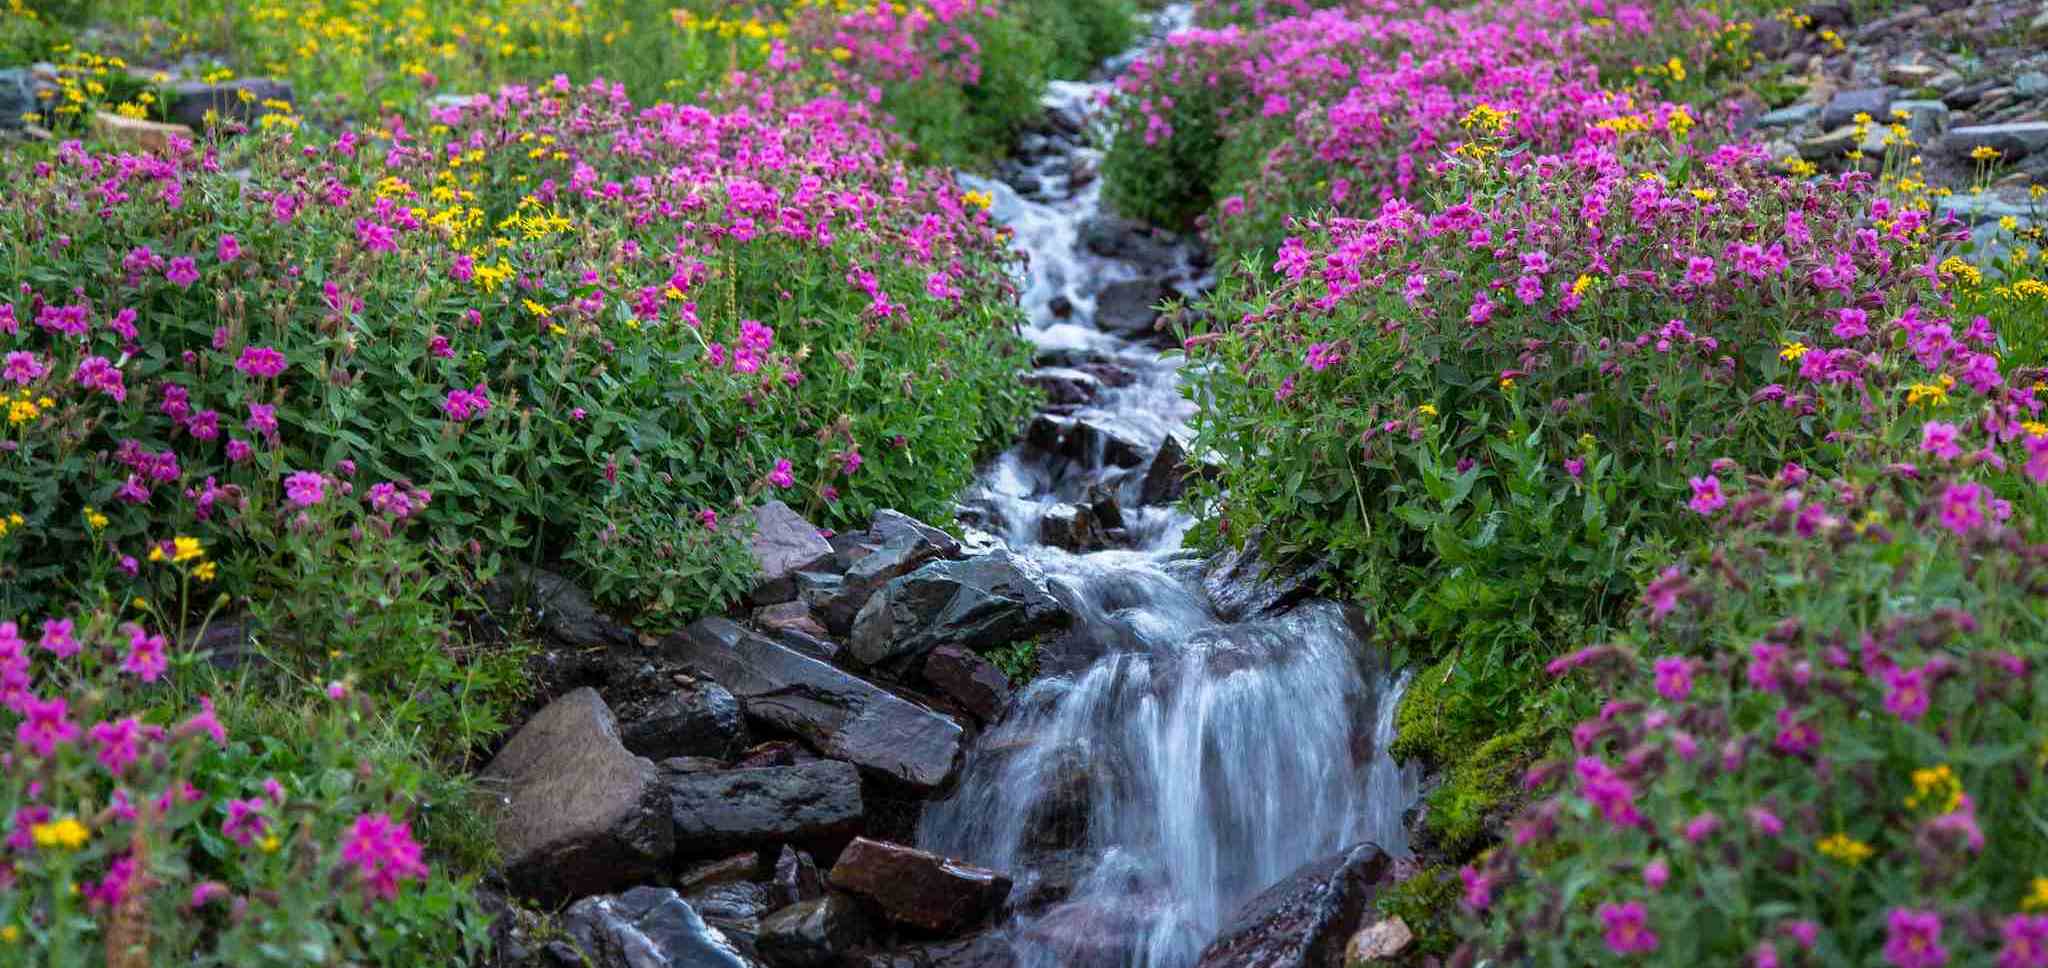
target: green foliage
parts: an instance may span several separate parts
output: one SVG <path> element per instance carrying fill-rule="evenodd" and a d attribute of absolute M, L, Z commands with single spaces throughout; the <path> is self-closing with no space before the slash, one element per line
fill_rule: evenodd
<path fill-rule="evenodd" d="M 1039 640 L 1033 639 L 1014 643 L 985 651 L 980 653 L 1006 675 L 1014 686 L 1021 686 L 1035 677 L 1037 671 Z"/>
<path fill-rule="evenodd" d="M 1453 868 L 1439 865 L 1425 868 L 1380 893 L 1374 903 L 1384 917 L 1400 917 L 1415 935 L 1416 940 L 1409 957 L 1409 963 L 1421 963 L 1419 959 L 1448 956 L 1458 942 L 1453 920 L 1461 899 L 1459 881 Z"/>

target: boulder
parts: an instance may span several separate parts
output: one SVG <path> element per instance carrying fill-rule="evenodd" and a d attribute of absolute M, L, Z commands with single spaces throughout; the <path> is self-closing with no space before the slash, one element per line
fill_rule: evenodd
<path fill-rule="evenodd" d="M 698 862 L 684 865 L 675 879 L 674 886 L 686 895 L 723 884 L 756 880 L 762 873 L 761 857 L 757 851 L 749 850 L 719 859 Z"/>
<path fill-rule="evenodd" d="M 801 601 L 789 601 L 757 609 L 752 616 L 754 625 L 780 642 L 813 656 L 828 660 L 838 653 L 839 647 L 808 605 Z"/>
<path fill-rule="evenodd" d="M 1140 505 L 1168 504 L 1178 500 L 1184 492 L 1191 468 L 1188 450 L 1178 434 L 1167 434 L 1152 459 L 1140 484 Z"/>
<path fill-rule="evenodd" d="M 661 643 L 662 652 L 689 668 L 719 681 L 740 698 L 747 716 L 753 722 L 802 737 L 823 753 L 919 790 L 931 790 L 944 784 L 953 774 L 960 755 L 963 731 L 957 723 L 887 692 L 844 671 L 715 616 L 701 620 Z"/>
<path fill-rule="evenodd" d="M 772 847 L 781 843 L 837 843 L 859 832 L 864 813 L 858 772 L 852 765 L 828 759 L 789 766 L 672 775 L 664 780 L 670 799 L 677 853 L 687 856 L 719 855 L 746 848 Z"/>
<path fill-rule="evenodd" d="M 1211 561 L 1202 578 L 1203 589 L 1213 608 L 1228 621 L 1277 614 L 1310 597 L 1318 580 L 1328 567 L 1327 561 L 1316 561 L 1300 567 L 1263 560 L 1260 540 L 1255 538 L 1243 547 L 1227 551 Z"/>
<path fill-rule="evenodd" d="M 865 942 L 869 934 L 869 923 L 858 903 L 846 895 L 834 894 L 787 907 L 767 918 L 760 926 L 758 945 L 761 958 L 773 968 L 824 968 L 839 963 L 847 953 Z"/>
<path fill-rule="evenodd" d="M 1951 129 L 1941 144 L 1944 153 L 1966 159 L 1977 147 L 1989 147 L 1999 152 L 2002 161 L 2009 163 L 2048 148 L 2048 120 L 1999 124 L 1967 126 Z"/>
<path fill-rule="evenodd" d="M 1758 116 L 1752 123 L 1757 128 L 1793 127 L 1806 123 L 1819 114 L 1820 106 L 1808 103 L 1801 103 L 1771 111 Z"/>
<path fill-rule="evenodd" d="M 1012 887 L 1009 876 L 901 845 L 857 838 L 842 852 L 827 878 L 832 887 L 851 893 L 876 906 L 888 919 L 927 931 L 950 934 L 986 921 L 1001 905 Z"/>
<path fill-rule="evenodd" d="M 926 545 L 933 549 L 939 557 L 956 558 L 962 553 L 959 541 L 946 532 L 893 509 L 883 509 L 876 512 L 868 533 L 878 543 L 886 545 L 900 541 Z"/>
<path fill-rule="evenodd" d="M 916 658 L 938 646 L 951 644 L 980 648 L 996 647 L 1066 627 L 1073 616 L 1051 593 L 1044 577 L 1034 566 L 1003 551 L 969 559 L 932 562 L 907 575 L 891 580 L 870 598 L 854 619 L 847 651 L 853 660 L 869 666 L 900 658 Z"/>
<path fill-rule="evenodd" d="M 1098 294 L 1094 323 L 1097 329 L 1135 339 L 1147 339 L 1155 336 L 1155 326 L 1161 314 L 1157 306 L 1173 294 L 1161 279 L 1143 278 L 1111 283 Z"/>
<path fill-rule="evenodd" d="M 1940 100 L 1902 100 L 1892 104 L 1893 111 L 1906 111 L 1906 124 L 1910 134 L 1916 145 L 1929 145 L 1948 130 L 1952 111 Z"/>
<path fill-rule="evenodd" d="M 480 784 L 498 795 L 491 808 L 507 880 L 520 892 L 549 901 L 619 889 L 652 879 L 666 867 L 675 843 L 666 795 L 653 762 L 630 753 L 621 742 L 611 711 L 593 689 L 581 688 L 559 698 L 525 723 L 480 775 Z"/>
<path fill-rule="evenodd" d="M 824 893 L 823 880 L 814 860 L 809 853 L 784 845 L 781 849 L 774 866 L 772 882 L 778 902 L 785 906 L 822 897 Z"/>
<path fill-rule="evenodd" d="M 1394 961 L 1407 951 L 1415 939 L 1415 935 L 1402 918 L 1395 916 L 1374 923 L 1362 928 L 1351 937 L 1345 948 L 1344 968 L 1358 968 L 1365 965 Z"/>
<path fill-rule="evenodd" d="M 1103 257 L 1154 268 L 1166 267 L 1175 261 L 1176 246 L 1171 237 L 1163 237 L 1149 226 L 1138 221 L 1100 213 L 1082 222 L 1077 231 L 1079 243 L 1089 252 Z"/>
<path fill-rule="evenodd" d="M 1854 124 L 1857 114 L 1867 114 L 1872 120 L 1873 126 L 1882 127 L 1888 120 L 1888 108 L 1894 93 L 1891 87 L 1878 87 L 1837 92 L 1828 102 L 1821 112 L 1820 125 L 1823 130 L 1830 130 Z"/>
<path fill-rule="evenodd" d="M 295 102 L 293 87 L 287 82 L 265 78 L 246 78 L 215 84 L 188 82 L 175 85 L 165 98 L 166 114 L 170 120 L 197 130 L 205 128 L 207 112 L 213 112 L 219 120 L 251 123 L 262 114 L 271 113 L 272 109 L 264 106 L 263 101 L 280 101 L 290 104 Z"/>
<path fill-rule="evenodd" d="M 862 607 L 886 584 L 938 559 L 950 559 L 958 556 L 959 544 L 951 536 L 892 511 L 886 511 L 877 515 L 873 536 L 880 542 L 873 550 L 849 567 L 836 593 L 825 599 L 823 611 L 827 627 L 838 634 L 849 633 Z"/>
<path fill-rule="evenodd" d="M 159 123 L 106 112 L 97 112 L 91 118 L 90 129 L 95 137 L 124 148 L 162 154 L 172 151 L 172 139 L 182 139 L 188 142 L 195 140 L 194 132 L 184 125 Z"/>
<path fill-rule="evenodd" d="M 725 934 L 709 924 L 672 889 L 640 886 L 616 896 L 589 896 L 568 907 L 561 919 L 565 939 L 549 945 L 549 956 L 562 968 L 756 968 L 758 963 L 744 956 Z"/>
<path fill-rule="evenodd" d="M 738 698 L 716 682 L 700 679 L 677 684 L 673 689 L 620 706 L 621 738 L 629 751 L 656 761 L 685 756 L 729 759 L 746 749 L 749 742 Z"/>
<path fill-rule="evenodd" d="M 935 648 L 926 656 L 921 673 L 924 681 L 983 724 L 994 723 L 1011 697 L 1011 684 L 1003 672 L 986 659 L 963 647 L 949 645 Z"/>
<path fill-rule="evenodd" d="M 782 501 L 772 500 L 754 509 L 755 531 L 750 546 L 758 569 L 751 599 L 757 606 L 789 601 L 798 597 L 794 575 L 821 565 L 833 556 L 832 546 L 818 533 L 818 529 Z"/>
<path fill-rule="evenodd" d="M 1883 76 L 1885 83 L 1909 89 L 1916 89 L 1928 86 L 1930 81 L 1942 72 L 1942 68 L 1931 64 L 1908 61 L 1895 61 L 1884 67 Z"/>
<path fill-rule="evenodd" d="M 1112 466 L 1129 468 L 1141 465 L 1146 459 L 1147 448 L 1140 438 L 1107 419 L 1068 417 L 1042 412 L 1026 427 L 1025 438 L 1028 443 L 1048 453 L 1069 458 L 1090 467 Z"/>
<path fill-rule="evenodd" d="M 887 951 L 868 955 L 852 963 L 860 968 L 1021 968 L 1025 963 L 1019 956 L 1005 930 L 994 929 L 961 940 L 897 946 Z"/>
<path fill-rule="evenodd" d="M 1045 393 L 1048 403 L 1061 406 L 1083 405 L 1092 402 L 1103 389 L 1103 381 L 1096 376 L 1081 370 L 1069 368 L 1050 368 L 1033 371 L 1024 378 L 1024 383 L 1038 388 Z"/>
<path fill-rule="evenodd" d="M 1039 524 L 1039 539 L 1042 544 L 1075 552 L 1084 552 L 1101 547 L 1104 543 L 1103 530 L 1090 508 L 1067 504 L 1056 504 L 1042 514 Z"/>
<path fill-rule="evenodd" d="M 633 644 L 634 637 L 630 629 L 613 621 L 597 609 L 588 595 L 573 582 L 555 573 L 514 563 L 484 587 L 486 605 L 502 615 L 523 608 L 536 630 L 550 642 L 581 649 Z"/>
<path fill-rule="evenodd" d="M 1308 864 L 1243 904 L 1199 957 L 1196 968 L 1337 968 L 1343 964 L 1346 943 L 1359 928 L 1392 862 L 1376 845 L 1361 844 Z"/>
<path fill-rule="evenodd" d="M 752 937 L 758 933 L 762 919 L 778 909 L 770 885 L 751 881 L 730 881 L 700 888 L 687 894 L 684 898 L 703 918 L 738 935 Z"/>

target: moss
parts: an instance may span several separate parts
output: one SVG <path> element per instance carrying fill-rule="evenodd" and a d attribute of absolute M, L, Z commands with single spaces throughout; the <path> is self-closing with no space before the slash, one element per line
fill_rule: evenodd
<path fill-rule="evenodd" d="M 1460 882 L 1454 869 L 1447 864 L 1426 868 L 1382 893 L 1377 900 L 1378 910 L 1387 917 L 1400 917 L 1414 934 L 1416 941 L 1407 954 L 1407 963 L 1418 964 L 1429 958 L 1447 957 L 1458 942 L 1453 919 L 1461 896 Z"/>
<path fill-rule="evenodd" d="M 1470 675 L 1460 668 L 1455 652 L 1426 669 L 1414 679 L 1397 714 L 1398 737 L 1391 751 L 1399 758 L 1419 760 L 1441 776 L 1441 782 L 1427 796 L 1423 833 L 1434 852 L 1458 861 L 1484 845 L 1487 824 L 1511 812 L 1518 800 L 1520 775 L 1545 746 L 1550 735 L 1547 711 L 1553 705 L 1547 691 L 1533 682 L 1503 693 L 1513 699 L 1509 704 L 1487 702 L 1486 696 L 1504 694 L 1491 689 L 1473 689 Z"/>
<path fill-rule="evenodd" d="M 1440 849 L 1456 856 L 1482 847 L 1488 823 L 1508 813 L 1518 802 L 1520 774 L 1544 747 L 1547 734 L 1539 722 L 1524 722 L 1513 730 L 1490 737 L 1450 766 L 1444 782 L 1429 794 L 1425 830 L 1434 837 Z"/>

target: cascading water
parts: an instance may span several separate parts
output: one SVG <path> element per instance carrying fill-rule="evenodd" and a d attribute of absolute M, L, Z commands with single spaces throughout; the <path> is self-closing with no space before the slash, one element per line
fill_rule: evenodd
<path fill-rule="evenodd" d="M 1029 137 L 1001 181 L 962 176 L 967 187 L 987 192 L 1029 259 L 1023 297 L 1042 366 L 1087 375 L 1091 398 L 1055 409 L 1058 423 L 995 460 L 964 504 L 1014 552 L 1042 568 L 1078 613 L 1075 630 L 1044 661 L 1050 672 L 1020 693 L 1001 722 L 980 738 L 953 797 L 929 806 L 918 831 L 920 846 L 1011 873 L 1016 882 L 1004 931 L 1020 963 L 1034 966 L 1173 968 L 1190 965 L 1240 903 L 1299 867 L 1362 840 L 1405 853 L 1401 814 L 1414 799 L 1417 778 L 1387 756 L 1401 680 L 1367 654 L 1341 607 L 1316 602 L 1271 618 L 1225 618 L 1204 586 L 1200 563 L 1179 549 L 1191 521 L 1168 502 L 1147 500 L 1146 469 L 1127 457 L 1179 442 L 1194 407 L 1179 390 L 1180 357 L 1097 328 L 1098 298 L 1114 284 L 1155 277 L 1184 292 L 1206 285 L 1198 251 L 1148 236 L 1128 245 L 1103 244 L 1099 185 L 1091 176 L 1099 155 L 1081 135 L 1108 84 L 1056 81 L 1045 100 L 1067 129 Z M 1114 503 L 1119 548 L 1077 554 L 1042 541 L 1048 514 Z M 1156 17 L 1152 44 L 1189 18 L 1184 4 Z M 1135 52 L 1106 64 L 1109 74 L 1129 63 Z"/>

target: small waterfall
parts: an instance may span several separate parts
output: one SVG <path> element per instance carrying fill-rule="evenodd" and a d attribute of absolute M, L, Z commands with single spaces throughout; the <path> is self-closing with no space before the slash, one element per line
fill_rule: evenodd
<path fill-rule="evenodd" d="M 993 462 L 963 504 L 989 535 L 1039 565 L 1077 611 L 1076 628 L 1043 659 L 1048 673 L 1017 695 L 1004 719 L 979 739 L 953 796 L 926 808 L 917 840 L 925 848 L 1011 873 L 1016 881 L 1004 930 L 1021 963 L 1044 968 L 1185 968 L 1241 902 L 1305 864 L 1363 840 L 1405 854 L 1402 814 L 1416 796 L 1417 777 L 1387 756 L 1403 680 L 1365 647 L 1340 606 L 1314 602 L 1277 616 L 1230 622 L 1216 612 L 1202 586 L 1201 564 L 1180 549 L 1191 520 L 1169 503 L 1145 501 L 1145 468 L 1117 458 L 1116 447 L 1150 456 L 1183 433 L 1194 406 L 1179 391 L 1180 357 L 1094 326 L 1100 294 L 1117 283 L 1148 277 L 1189 293 L 1209 285 L 1200 252 L 1184 242 L 1151 243 L 1143 259 L 1107 256 L 1084 238 L 1101 213 L 1100 182 L 1088 176 L 1101 157 L 1080 130 L 1041 136 L 996 180 L 961 176 L 966 187 L 989 192 L 1028 257 L 1023 295 L 1041 365 L 1110 375 L 1090 400 L 1056 408 L 1057 418 L 1090 426 L 1089 446 L 1053 451 L 1033 436 Z M 1121 508 L 1118 548 L 1077 553 L 1041 543 L 1041 523 L 1054 508 L 1108 499 Z M 1090 123 L 1108 83 L 1056 82 L 1046 97 L 1048 111 Z M 1161 12 L 1149 44 L 1189 21 L 1185 4 Z M 1142 48 L 1104 65 L 1110 74 L 1127 66 Z"/>

